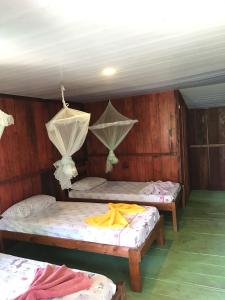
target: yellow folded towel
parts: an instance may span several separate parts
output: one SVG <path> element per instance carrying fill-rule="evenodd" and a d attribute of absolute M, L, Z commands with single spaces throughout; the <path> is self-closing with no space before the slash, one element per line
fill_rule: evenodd
<path fill-rule="evenodd" d="M 145 209 L 145 208 L 139 205 L 135 204 L 116 203 L 109 203 L 108 205 L 110 209 L 115 209 L 124 214 L 133 214 L 140 213 L 146 210 Z"/>
<path fill-rule="evenodd" d="M 103 215 L 99 215 L 86 218 L 85 221 L 88 224 L 97 227 L 106 227 L 117 228 L 124 227 L 128 225 L 128 221 L 126 219 L 123 215 L 124 214 L 133 214 L 142 212 L 146 209 L 143 207 L 135 204 L 113 203 L 109 203 L 109 211 Z"/>

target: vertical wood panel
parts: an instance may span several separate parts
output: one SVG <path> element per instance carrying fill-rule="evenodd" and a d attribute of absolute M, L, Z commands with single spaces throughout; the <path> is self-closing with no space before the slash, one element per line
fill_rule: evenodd
<path fill-rule="evenodd" d="M 189 148 L 190 173 L 190 181 L 192 189 L 207 189 L 209 186 L 209 170 L 208 149 L 203 147 L 208 145 L 208 140 L 207 109 L 193 109 L 188 111 L 188 139 L 190 147 L 198 144 L 199 148 Z"/>
<path fill-rule="evenodd" d="M 221 107 L 219 108 L 212 108 L 207 110 L 208 116 L 208 124 L 209 140 L 209 144 L 222 144 L 218 147 L 209 148 L 209 159 L 210 163 L 209 182 L 209 189 L 225 189 L 225 146 L 221 146 L 225 143 L 225 107 Z"/>
<path fill-rule="evenodd" d="M 52 159 L 52 147 L 51 143 L 49 143 L 47 135 L 47 133 L 45 125 L 49 120 L 49 114 L 46 103 L 41 102 L 34 102 L 33 105 L 33 112 L 35 128 L 36 138 L 37 142 L 36 143 L 35 155 L 39 165 L 39 168 L 47 168 L 49 165 L 49 161 L 53 160 Z"/>
<path fill-rule="evenodd" d="M 202 145 L 207 144 L 207 110 L 203 109 L 195 109 L 197 110 L 191 109 L 193 110 L 189 110 L 188 117 L 188 126 L 189 144 L 192 145 Z"/>
<path fill-rule="evenodd" d="M 161 144 L 162 152 L 177 152 L 179 149 L 177 142 L 177 135 L 178 131 L 177 130 L 177 121 L 178 117 L 177 112 L 177 102 L 176 104 L 174 93 L 168 92 L 167 93 L 163 93 L 163 97 L 159 103 L 160 112 L 160 116 L 161 138 Z"/>
<path fill-rule="evenodd" d="M 130 140 L 126 140 L 124 141 L 128 146 L 128 152 L 126 153 L 139 153 L 146 152 L 146 145 L 152 152 L 152 132 L 148 132 L 148 134 L 143 134 L 146 132 L 146 128 L 149 128 L 152 121 L 150 116 L 149 113 L 150 106 L 152 106 L 152 102 L 150 98 L 148 102 L 148 97 L 146 96 L 142 96 L 140 97 L 134 97 L 133 100 L 133 109 L 135 112 L 134 118 L 138 120 L 138 124 L 137 122 L 132 129 L 133 139 L 129 141 Z M 134 148 L 135 146 L 135 148 L 134 152 L 130 152 L 134 149 L 129 150 L 129 145 Z M 149 105 L 146 104 L 149 102 Z"/>
<path fill-rule="evenodd" d="M 176 126 L 177 128 L 177 141 L 180 146 L 178 155 L 179 159 L 178 158 L 179 167 L 178 169 L 180 173 L 179 175 L 182 179 L 181 183 L 182 181 L 184 188 L 184 198 L 185 202 L 188 200 L 190 191 L 190 182 L 189 165 L 188 144 L 188 124 L 187 120 L 188 110 L 183 98 L 180 92 L 179 91 L 175 91 L 175 96 L 177 101 L 176 114 L 180 118 L 177 118 Z"/>
<path fill-rule="evenodd" d="M 106 175 L 104 171 L 107 152 L 106 148 L 100 143 L 94 135 L 89 134 L 87 139 L 89 163 L 88 171 L 89 175 L 98 176 L 105 176 L 110 179 L 115 180 L 147 181 L 150 180 L 171 180 L 181 182 L 180 146 L 178 136 L 178 128 L 179 116 L 177 112 L 177 102 L 173 91 L 160 93 L 123 98 L 112 101 L 113 105 L 123 114 L 130 118 L 138 120 L 128 135 L 115 152 L 119 159 L 119 163 L 114 168 L 112 173 Z M 95 122 L 103 112 L 107 104 L 106 102 L 98 102 L 94 103 L 89 103 L 85 105 L 85 110 L 91 113 L 91 124 Z"/>
<path fill-rule="evenodd" d="M 225 190 L 225 147 L 218 147 L 214 148 L 210 148 L 209 151 L 210 168 L 209 179 L 209 187 L 210 189 L 214 189 Z"/>
<path fill-rule="evenodd" d="M 225 144 L 225 107 L 221 108 L 214 108 L 208 109 L 207 114 L 208 112 L 208 128 L 209 140 L 209 144 Z"/>
<path fill-rule="evenodd" d="M 49 115 L 49 120 L 62 108 L 61 103 L 57 104 L 53 103 L 54 102 L 49 102 L 47 107 Z M 53 144 L 52 144 L 50 140 L 49 139 L 48 144 L 51 149 L 51 156 L 49 157 L 53 158 L 53 162 L 57 161 L 60 157 L 60 155 L 56 147 L 55 148 Z"/>
<path fill-rule="evenodd" d="M 208 158 L 208 149 L 206 148 L 191 148 L 190 151 L 190 171 L 191 187 L 195 189 L 206 189 L 208 188 L 209 180 L 208 175 L 209 171 Z"/>
<path fill-rule="evenodd" d="M 191 163 L 190 167 L 191 181 L 193 187 L 196 188 L 219 189 L 225 189 L 225 178 L 224 174 L 225 164 L 225 154 L 224 150 L 225 138 L 225 107 L 221 107 L 219 108 L 212 108 L 201 110 L 191 110 L 189 114 L 189 142 L 191 146 L 195 145 L 199 145 L 200 148 L 191 148 L 190 153 L 190 157 Z M 201 175 L 201 179 L 197 178 Z"/>
<path fill-rule="evenodd" d="M 152 161 L 153 159 L 153 178 L 151 179 L 156 180 L 157 180 L 161 179 L 162 171 L 162 160 L 161 156 L 153 156 Z"/>

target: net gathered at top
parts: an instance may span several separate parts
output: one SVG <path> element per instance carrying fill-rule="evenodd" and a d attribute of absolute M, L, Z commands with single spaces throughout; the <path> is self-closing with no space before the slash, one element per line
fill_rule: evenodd
<path fill-rule="evenodd" d="M 89 128 L 96 137 L 109 149 L 109 153 L 107 157 L 106 166 L 106 173 L 112 171 L 114 164 L 118 163 L 118 159 L 115 154 L 114 151 L 117 147 L 124 139 L 133 126 L 138 121 L 130 119 L 118 112 L 111 103 L 110 100 L 105 110 L 98 120 L 91 126 Z"/>

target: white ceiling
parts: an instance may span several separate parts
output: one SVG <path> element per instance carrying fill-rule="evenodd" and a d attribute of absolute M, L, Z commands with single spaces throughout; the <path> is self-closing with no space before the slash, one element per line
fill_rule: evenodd
<path fill-rule="evenodd" d="M 95 0 L 0 0 L 0 93 L 4 93 L 45 98 L 59 98 L 60 94 L 59 86 L 62 81 L 66 89 L 66 97 L 77 101 L 88 101 L 130 94 L 140 94 L 146 92 L 174 88 L 182 88 L 209 84 L 214 83 L 225 82 L 225 0 L 188 0 Z M 102 69 L 111 65 L 117 69 L 117 74 L 111 78 L 103 77 L 101 73 Z M 182 90 L 188 105 L 193 106 L 197 105 L 198 97 L 191 99 L 192 89 Z M 206 101 L 210 104 L 210 100 L 207 93 Z M 199 100 L 201 94 L 198 89 Z"/>
<path fill-rule="evenodd" d="M 222 84 L 217 84 L 205 86 L 196 87 L 192 88 L 188 88 L 180 90 L 186 103 L 188 104 L 189 108 L 203 108 L 214 107 L 225 106 L 225 83 L 220 83 Z"/>

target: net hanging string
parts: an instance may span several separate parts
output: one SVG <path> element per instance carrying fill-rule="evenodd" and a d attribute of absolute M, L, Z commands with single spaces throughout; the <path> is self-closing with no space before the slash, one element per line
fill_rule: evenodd
<path fill-rule="evenodd" d="M 69 104 L 65 102 L 64 94 L 65 88 L 62 84 L 61 86 L 61 90 L 62 100 L 63 106 L 64 108 L 68 108 L 69 106 Z"/>

